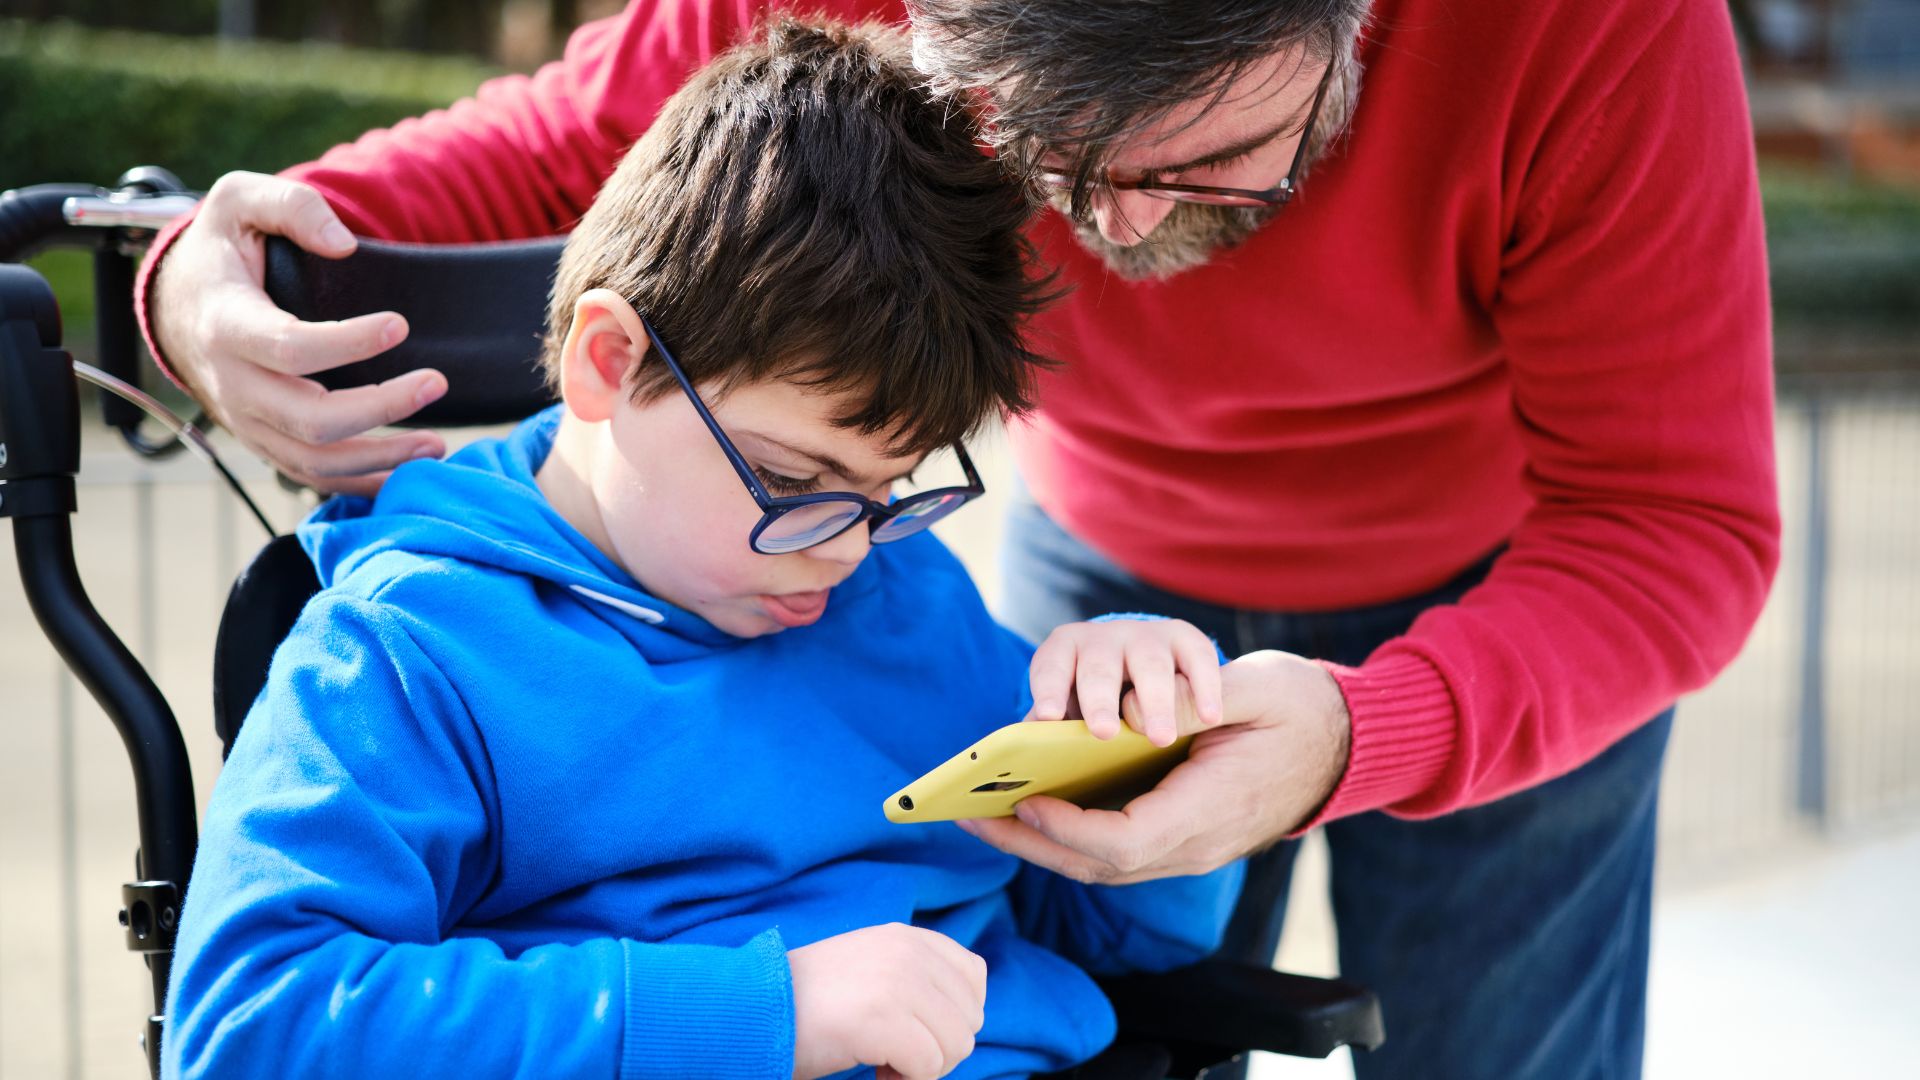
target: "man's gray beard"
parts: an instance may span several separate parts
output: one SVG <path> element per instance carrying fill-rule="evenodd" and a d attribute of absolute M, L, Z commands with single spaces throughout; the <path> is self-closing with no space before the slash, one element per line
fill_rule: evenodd
<path fill-rule="evenodd" d="M 1130 281 L 1163 280 L 1208 263 L 1217 252 L 1229 250 L 1245 242 L 1279 212 L 1280 206 L 1237 207 L 1175 202 L 1172 209 L 1148 235 L 1129 247 L 1109 242 L 1091 221 L 1073 221 L 1078 241 L 1120 276 Z M 1300 179 L 1303 184 L 1313 165 L 1323 159 L 1337 140 L 1346 133 L 1360 92 L 1362 70 L 1351 49 L 1342 54 L 1341 68 L 1331 82 L 1310 140 Z M 1054 208 L 1070 219 L 1062 194 L 1048 197 Z"/>
<path fill-rule="evenodd" d="M 1278 212 L 1276 207 L 1234 207 L 1192 203 L 1174 203 L 1171 210 L 1147 236 L 1129 247 L 1107 240 L 1093 223 L 1075 222 L 1075 234 L 1081 245 L 1100 258 L 1113 272 L 1130 281 L 1163 280 L 1209 262 L 1217 252 L 1236 247 L 1256 232 Z"/>

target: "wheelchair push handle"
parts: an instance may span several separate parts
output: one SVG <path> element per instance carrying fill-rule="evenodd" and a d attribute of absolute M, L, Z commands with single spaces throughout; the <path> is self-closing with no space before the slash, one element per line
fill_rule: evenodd
<path fill-rule="evenodd" d="M 88 184 L 49 183 L 0 192 L 0 262 L 19 262 L 44 249 L 54 247 L 109 247 L 123 249 L 143 243 L 177 216 L 190 211 L 199 200 L 171 172 L 156 166 L 141 166 L 122 175 L 112 189 Z"/>
<path fill-rule="evenodd" d="M 111 189 L 75 184 L 43 184 L 0 193 L 0 262 L 16 261 L 51 246 L 93 249 L 97 361 L 109 375 L 137 388 L 140 384 L 139 336 L 133 312 L 135 269 L 139 252 L 160 228 L 193 208 L 197 200 L 171 172 L 155 166 L 144 166 L 125 172 Z M 161 457 L 181 449 L 177 441 L 152 442 L 141 430 L 141 409 L 110 395 L 101 401 L 101 418 L 143 456 Z"/>
<path fill-rule="evenodd" d="M 560 238 L 461 245 L 417 244 L 361 239 L 355 251 L 343 259 L 327 259 L 307 252 L 282 237 L 267 238 L 265 290 L 276 305 L 305 321 L 338 320 L 379 311 L 396 310 L 409 320 L 409 336 L 394 348 L 375 357 L 316 374 L 315 378 L 330 390 L 379 383 L 425 366 L 448 373 L 449 392 L 402 423 L 412 426 L 467 426 L 516 422 L 555 400 L 538 362 L 548 295 L 564 241 Z"/>

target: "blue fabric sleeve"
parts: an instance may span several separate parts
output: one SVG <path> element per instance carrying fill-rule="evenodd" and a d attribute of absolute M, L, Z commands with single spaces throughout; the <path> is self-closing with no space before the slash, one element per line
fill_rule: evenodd
<path fill-rule="evenodd" d="M 793 1031 L 790 976 L 780 935 L 771 930 L 736 948 L 643 943 L 611 937 L 537 946 L 510 957 L 492 940 L 460 935 L 459 921 L 490 883 L 496 862 L 489 825 L 493 785 L 486 750 L 457 695 L 417 643 L 427 633 L 388 606 L 329 594 L 312 604 L 279 654 L 211 799 L 177 944 L 163 1069 L 167 1076 L 448 1076 L 790 1077 Z"/>
<path fill-rule="evenodd" d="M 1218 949 L 1244 881 L 1245 860 L 1237 860 L 1208 874 L 1168 878 L 1126 886 L 1085 885 L 1024 861 L 1009 889 L 1021 935 L 1046 947 L 1098 975 L 1165 970 L 1201 960 Z M 1015 715 L 1024 715 L 1031 708 L 1031 689 L 1027 673 L 1035 647 L 1008 630 L 1007 662 L 1020 689 Z M 1159 619 L 1147 614 L 1104 615 L 1092 621 Z"/>

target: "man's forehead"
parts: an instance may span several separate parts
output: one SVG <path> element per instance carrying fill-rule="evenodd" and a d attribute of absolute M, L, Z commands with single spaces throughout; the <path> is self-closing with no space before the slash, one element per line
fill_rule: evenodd
<path fill-rule="evenodd" d="M 1201 160 L 1228 148 L 1286 132 L 1304 122 L 1318 86 L 1323 64 L 1311 58 L 1303 45 L 1262 57 L 1236 76 L 1222 94 L 1210 91 L 1183 102 L 1120 145 L 1109 161 L 1110 167 L 1125 173 L 1165 172 L 1189 162 Z"/>

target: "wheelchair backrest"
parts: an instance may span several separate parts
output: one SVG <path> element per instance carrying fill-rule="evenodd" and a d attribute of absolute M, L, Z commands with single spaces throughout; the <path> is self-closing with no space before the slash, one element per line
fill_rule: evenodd
<path fill-rule="evenodd" d="M 312 256 L 279 237 L 267 241 L 266 291 L 281 307 L 305 320 L 337 320 L 380 310 L 396 310 L 409 321 L 409 338 L 387 353 L 319 375 L 319 381 L 333 389 L 384 381 L 415 368 L 434 366 L 448 375 L 449 392 L 408 422 L 436 426 L 467 426 L 518 421 L 553 400 L 537 363 L 547 298 L 564 239 L 477 245 L 415 245 L 363 240 L 354 254 L 339 261 Z M 271 656 L 320 585 L 313 566 L 292 535 L 269 541 L 233 583 L 215 642 L 214 719 L 225 753 L 229 752 L 251 705 L 263 687 Z"/>

